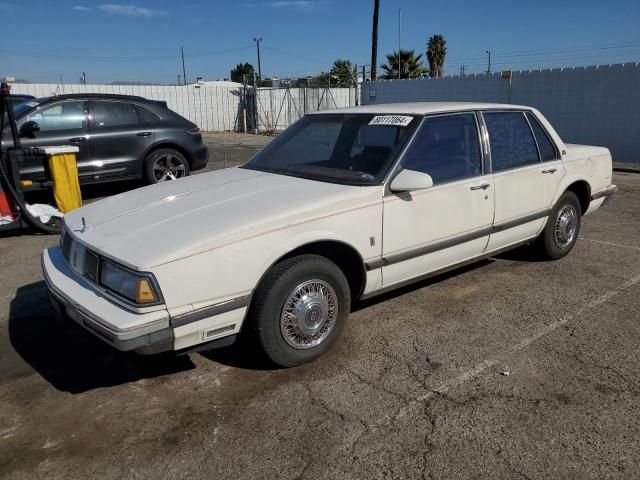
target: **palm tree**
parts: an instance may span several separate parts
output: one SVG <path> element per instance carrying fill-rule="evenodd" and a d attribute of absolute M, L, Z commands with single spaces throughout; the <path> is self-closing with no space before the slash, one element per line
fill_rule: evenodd
<path fill-rule="evenodd" d="M 371 59 L 371 81 L 375 81 L 377 77 L 376 67 L 377 63 L 378 29 L 379 7 L 379 0 L 374 0 L 373 24 L 372 25 L 372 36 Z"/>
<path fill-rule="evenodd" d="M 386 55 L 387 64 L 380 66 L 385 73 L 385 78 L 392 79 L 398 79 L 398 62 L 400 59 L 400 78 L 414 78 L 422 76 L 426 74 L 426 70 L 422 64 L 422 54 L 416 55 L 414 50 L 404 50 L 400 49 L 400 54 L 396 51 Z"/>
<path fill-rule="evenodd" d="M 442 77 L 444 73 L 443 67 L 447 50 L 446 45 L 446 41 L 443 35 L 439 34 L 435 34 L 428 39 L 427 46 L 427 57 L 429 64 L 429 76 L 434 77 Z"/>

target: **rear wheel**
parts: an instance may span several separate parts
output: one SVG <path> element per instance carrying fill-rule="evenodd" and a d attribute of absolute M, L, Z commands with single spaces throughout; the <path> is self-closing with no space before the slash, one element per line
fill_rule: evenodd
<path fill-rule="evenodd" d="M 189 175 L 190 172 L 189 165 L 183 154 L 173 149 L 166 148 L 159 149 L 149 154 L 145 160 L 145 176 L 148 183 L 153 184 L 171 180 L 175 180 Z"/>
<path fill-rule="evenodd" d="M 266 355 L 276 364 L 285 367 L 300 365 L 312 361 L 330 349 L 343 329 L 350 310 L 350 291 L 348 282 L 342 271 L 332 262 L 324 257 L 316 255 L 302 255 L 284 261 L 276 265 L 265 277 L 256 291 L 252 307 L 252 313 L 259 341 Z"/>
<path fill-rule="evenodd" d="M 560 197 L 548 219 L 547 223 L 541 237 L 541 244 L 543 252 L 551 259 L 558 259 L 567 255 L 572 249 L 577 241 L 581 225 L 581 209 L 579 201 L 575 193 L 567 191 Z"/>

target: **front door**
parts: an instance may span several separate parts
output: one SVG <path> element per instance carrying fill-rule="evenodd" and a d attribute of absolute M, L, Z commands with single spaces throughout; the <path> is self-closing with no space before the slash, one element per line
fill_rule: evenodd
<path fill-rule="evenodd" d="M 112 177 L 140 175 L 144 153 L 153 142 L 153 130 L 139 119 L 135 106 L 131 103 L 121 101 L 101 100 L 94 100 L 90 102 L 89 117 L 89 122 L 92 168 L 92 176 L 94 180 L 99 180 Z"/>
<path fill-rule="evenodd" d="M 475 113 L 461 113 L 425 117 L 401 163 L 402 168 L 423 172 L 431 175 L 434 186 L 422 190 L 385 196 L 384 201 L 382 274 L 384 287 L 409 280 L 480 255 L 485 251 L 494 214 L 494 186 L 491 174 L 485 174 Z"/>
<path fill-rule="evenodd" d="M 559 159 L 559 155 L 542 128 L 531 114 L 518 111 L 483 112 L 483 116 L 488 132 L 491 154 L 491 161 L 495 184 L 495 218 L 488 251 L 500 249 L 532 238 L 538 235 L 552 206 L 553 197 L 565 172 L 563 163 Z"/>
<path fill-rule="evenodd" d="M 70 145 L 79 147 L 79 151 L 76 156 L 80 176 L 89 169 L 89 155 L 88 134 L 86 116 L 85 102 L 81 100 L 68 100 L 47 105 L 29 114 L 18 122 L 18 127 L 20 134 L 22 147 L 37 147 Z M 26 161 L 20 168 L 22 179 L 37 181 L 45 180 L 46 176 L 44 165 L 35 157 L 26 157 Z"/>

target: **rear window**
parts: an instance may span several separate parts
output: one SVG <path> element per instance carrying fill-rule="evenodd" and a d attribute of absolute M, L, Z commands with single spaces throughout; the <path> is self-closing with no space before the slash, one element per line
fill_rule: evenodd
<path fill-rule="evenodd" d="M 100 128 L 118 126 L 138 125 L 139 121 L 134 105 L 130 103 L 105 101 L 94 101 L 92 105 L 93 112 L 91 125 L 96 128 Z"/>
<path fill-rule="evenodd" d="M 537 163 L 539 159 L 535 141 L 528 123 L 523 112 L 484 112 L 484 117 L 489 135 L 491 154 L 491 159 L 493 171 L 501 171 Z"/>
<path fill-rule="evenodd" d="M 136 104 L 136 109 L 140 118 L 143 122 L 151 124 L 157 122 L 160 118 L 160 117 L 146 108 Z"/>

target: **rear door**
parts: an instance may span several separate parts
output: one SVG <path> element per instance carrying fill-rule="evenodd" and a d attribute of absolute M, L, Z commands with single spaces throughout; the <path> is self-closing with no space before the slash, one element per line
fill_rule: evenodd
<path fill-rule="evenodd" d="M 154 135 L 152 129 L 140 120 L 134 104 L 125 101 L 109 100 L 90 100 L 89 105 L 89 123 L 92 175 L 93 179 L 98 180 L 122 176 L 140 176 L 144 152 L 153 142 Z"/>
<path fill-rule="evenodd" d="M 24 117 L 18 123 L 18 128 L 20 132 L 22 147 L 35 147 L 73 145 L 78 147 L 79 151 L 76 155 L 79 174 L 87 173 L 90 164 L 86 115 L 86 102 L 82 100 L 67 100 L 46 105 Z M 44 166 L 39 160 L 29 160 L 20 168 L 22 178 L 37 181 L 43 181 L 46 177 Z M 40 131 L 25 132 L 24 128 L 25 122 L 36 122 Z"/>
<path fill-rule="evenodd" d="M 495 218 L 487 251 L 505 247 L 537 236 L 542 228 L 550 212 L 554 195 L 564 174 L 564 167 L 553 147 L 548 144 L 549 140 L 540 134 L 540 147 L 530 121 L 535 119 L 528 113 L 521 111 L 485 111 L 482 115 L 487 130 L 490 147 L 492 169 L 495 185 Z"/>

